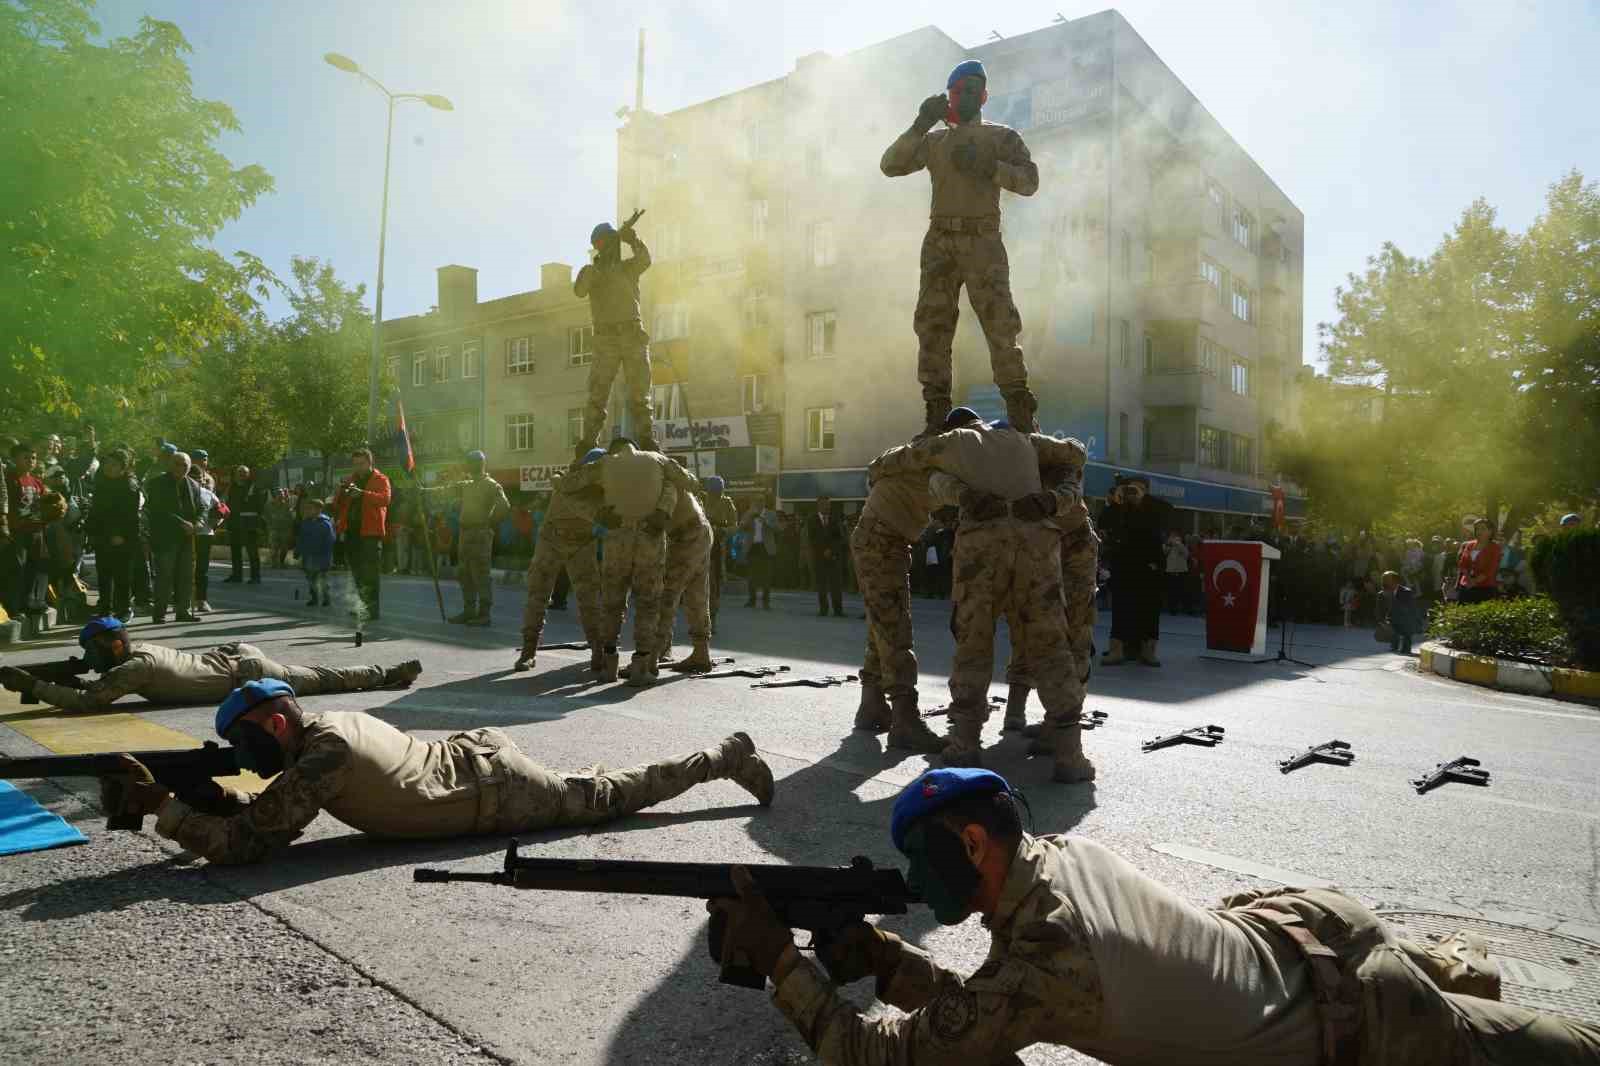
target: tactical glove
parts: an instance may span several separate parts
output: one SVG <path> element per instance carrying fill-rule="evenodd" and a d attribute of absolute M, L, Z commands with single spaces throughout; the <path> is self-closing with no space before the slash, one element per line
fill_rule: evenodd
<path fill-rule="evenodd" d="M 608 505 L 601 508 L 597 513 L 596 520 L 607 529 L 615 529 L 621 526 L 622 520 L 617 511 L 612 507 Z"/>
<path fill-rule="evenodd" d="M 1006 501 L 997 496 L 967 487 L 960 495 L 960 506 L 963 516 L 973 521 L 984 521 L 1005 517 L 1009 512 Z"/>
<path fill-rule="evenodd" d="M 665 510 L 656 509 L 641 522 L 642 529 L 652 534 L 659 534 L 665 530 L 670 520 L 670 516 Z"/>
<path fill-rule="evenodd" d="M 980 150 L 978 144 L 967 142 L 956 147 L 952 153 L 952 162 L 958 171 L 977 180 L 989 181 L 993 179 L 997 166 L 997 161 L 993 153 L 987 150 Z"/>
<path fill-rule="evenodd" d="M 156 782 L 150 770 L 131 756 L 124 753 L 118 757 L 124 772 L 104 776 L 100 779 L 102 807 L 108 815 L 123 814 L 141 818 L 158 812 L 162 804 L 170 795 L 168 790 Z"/>
<path fill-rule="evenodd" d="M 1053 516 L 1057 507 L 1056 495 L 1048 491 L 1029 494 L 1011 503 L 1011 515 L 1020 521 L 1029 522 L 1041 522 Z"/>
<path fill-rule="evenodd" d="M 0 667 L 0 684 L 6 689 L 20 694 L 26 697 L 31 697 L 38 680 L 24 670 L 14 667 Z"/>
<path fill-rule="evenodd" d="M 850 927 L 818 951 L 818 957 L 832 980 L 838 984 L 848 984 L 866 977 L 873 977 L 881 984 L 887 983 L 898 963 L 903 942 L 898 936 L 881 930 L 862 920 Z"/>
<path fill-rule="evenodd" d="M 723 939 L 723 966 L 745 960 L 751 968 L 764 975 L 771 976 L 785 950 L 794 944 L 792 931 L 783 924 L 746 869 L 742 867 L 734 867 L 731 874 L 734 885 L 740 894 L 737 899 L 719 899 L 708 901 L 708 910 L 722 913 L 727 921 L 727 931 Z"/>
<path fill-rule="evenodd" d="M 912 126 L 921 133 L 925 133 L 929 130 L 948 113 L 949 100 L 946 94 L 936 94 L 926 98 L 920 106 L 917 118 Z"/>

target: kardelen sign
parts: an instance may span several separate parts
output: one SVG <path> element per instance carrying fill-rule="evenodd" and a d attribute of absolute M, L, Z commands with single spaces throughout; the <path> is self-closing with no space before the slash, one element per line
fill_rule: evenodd
<path fill-rule="evenodd" d="M 664 451 L 687 451 L 695 449 L 712 449 L 749 446 L 751 442 L 745 415 L 692 420 L 678 419 L 656 421 L 652 424 L 655 438 Z"/>

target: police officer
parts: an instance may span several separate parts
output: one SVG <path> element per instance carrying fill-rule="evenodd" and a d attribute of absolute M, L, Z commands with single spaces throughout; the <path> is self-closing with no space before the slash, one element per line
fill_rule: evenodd
<path fill-rule="evenodd" d="M 986 962 L 965 979 L 891 933 L 860 922 L 819 952 L 826 974 L 802 956 L 745 869 L 733 872 L 741 897 L 712 904 L 729 918 L 723 948 L 772 978 L 775 1003 L 827 1066 L 1016 1062 L 1012 1054 L 1037 1043 L 1064 1045 L 1109 1064 L 1179 1063 L 1236 1066 L 1562 1066 L 1600 1061 L 1600 1027 L 1493 1001 L 1499 981 L 1480 939 L 1459 936 L 1437 946 L 1398 939 L 1377 915 L 1339 891 L 1285 889 L 1232 896 L 1215 909 L 1197 907 L 1086 836 L 1032 836 L 1023 831 L 1016 798 L 1003 778 L 982 769 L 929 770 L 905 788 L 892 806 L 891 839 L 909 861 L 908 882 L 946 926 L 980 913 L 993 941 Z M 907 1013 L 865 1017 L 834 985 L 874 977 L 877 997 Z"/>
<path fill-rule="evenodd" d="M 257 798 L 216 784 L 189 796 L 174 796 L 155 783 L 148 770 L 128 756 L 120 785 L 124 813 L 157 814 L 156 832 L 219 864 L 256 862 L 292 842 L 323 809 L 350 827 L 374 837 L 424 839 L 488 833 L 523 833 L 552 826 L 601 824 L 675 797 L 697 784 L 719 779 L 732 780 L 766 806 L 774 797 L 773 776 L 746 733 L 734 733 L 714 747 L 676 758 L 616 771 L 554 772 L 536 763 L 499 729 L 483 728 L 424 743 L 364 712 L 305 713 L 291 687 L 278 679 L 246 683 L 223 700 L 215 719 L 217 734 L 237 747 L 241 766 L 273 781 Z"/>
<path fill-rule="evenodd" d="M 713 668 L 709 646 L 711 623 L 708 570 L 711 560 L 712 530 L 695 490 L 678 491 L 676 505 L 666 529 L 666 551 L 660 609 L 656 629 L 656 639 L 659 647 L 658 662 L 670 659 L 676 611 L 681 599 L 692 648 L 690 654 L 668 666 L 669 670 L 681 673 L 704 673 Z"/>
<path fill-rule="evenodd" d="M 619 367 L 623 373 L 634 432 L 646 451 L 656 451 L 651 420 L 649 335 L 643 330 L 639 305 L 639 278 L 651 264 L 650 252 L 630 225 L 619 232 L 608 223 L 598 224 L 591 233 L 593 261 L 580 269 L 573 287 L 578 298 L 589 298 L 594 334 L 594 357 L 588 375 L 588 399 L 583 426 L 585 435 L 577 444 L 575 458 L 596 446 L 607 417 L 606 399 Z M 626 243 L 633 252 L 628 259 L 621 258 L 621 245 Z"/>
<path fill-rule="evenodd" d="M 720 605 L 722 578 L 728 550 L 728 541 L 737 527 L 739 518 L 736 508 L 731 499 L 724 494 L 725 482 L 720 476 L 712 475 L 702 480 L 706 493 L 704 508 L 713 533 L 713 540 L 709 565 L 709 596 L 712 634 L 716 634 L 716 622 Z"/>
<path fill-rule="evenodd" d="M 467 454 L 468 478 L 448 485 L 424 488 L 423 492 L 457 500 L 460 504 L 460 530 L 458 548 L 463 610 L 448 622 L 487 627 L 492 621 L 493 582 L 491 574 L 492 552 L 498 523 L 511 511 L 503 486 L 487 473 L 487 456 L 482 450 L 475 450 Z"/>
<path fill-rule="evenodd" d="M 568 475 L 558 475 L 526 577 L 526 595 L 522 632 L 522 647 L 513 669 L 521 672 L 534 666 L 552 592 L 564 569 L 578 600 L 580 622 L 591 652 L 591 671 L 600 673 L 604 664 L 600 622 L 600 580 L 595 543 L 595 522 L 604 501 L 603 486 Z M 604 450 L 596 448 L 585 454 L 580 465 L 591 465 L 605 456 Z"/>
<path fill-rule="evenodd" d="M 80 631 L 79 642 L 86 664 L 101 675 L 82 689 L 36 679 L 25 668 L 0 667 L 0 685 L 65 710 L 102 710 L 127 694 L 137 694 L 152 702 L 187 704 L 216 702 L 245 681 L 272 678 L 289 682 L 303 695 L 366 690 L 392 686 L 409 687 L 422 671 L 420 662 L 412 659 L 391 667 L 374 665 L 349 667 L 283 665 L 267 658 L 259 648 L 246 643 L 227 643 L 198 654 L 131 639 L 120 619 L 110 616 L 91 619 Z"/>
<path fill-rule="evenodd" d="M 955 545 L 952 629 L 957 644 L 950 677 L 949 729 L 942 755 L 947 765 L 980 765 L 982 728 L 989 714 L 988 692 L 993 672 L 994 637 L 999 619 L 1005 615 L 1018 621 L 1011 639 L 1022 646 L 1047 712 L 1040 748 L 1054 753 L 1053 780 L 1066 783 L 1093 780 L 1095 766 L 1083 755 L 1079 719 L 1083 698 L 1082 681 L 1072 658 L 1060 588 L 1058 520 L 1076 509 L 1086 453 L 1079 442 L 1021 433 L 1002 422 L 986 426 L 970 408 L 956 408 L 946 419 L 943 433 L 884 453 L 869 468 L 869 476 L 898 472 L 933 471 L 930 486 L 936 506 L 959 505 L 961 518 Z M 1069 476 L 1053 489 L 1043 486 L 1041 467 L 1069 471 Z"/>
<path fill-rule="evenodd" d="M 933 186 L 930 225 L 921 249 L 919 294 L 913 325 L 919 340 L 918 375 L 925 402 L 928 434 L 937 433 L 952 404 L 952 344 L 959 316 L 958 299 L 964 285 L 990 350 L 993 379 L 1005 400 L 1009 422 L 1024 432 L 1036 431 L 1035 400 L 1029 388 L 1023 352 L 1016 342 L 1023 326 L 1011 293 L 1008 260 L 1000 232 L 1000 190 L 1030 197 L 1038 188 L 1038 172 L 1020 135 L 1008 127 L 981 121 L 981 106 L 987 99 L 986 72 L 981 62 L 971 59 L 956 66 L 947 78 L 947 93 L 925 99 L 915 122 L 886 149 L 879 166 L 887 177 L 905 176 L 927 168 Z M 932 129 L 942 119 L 946 129 Z"/>

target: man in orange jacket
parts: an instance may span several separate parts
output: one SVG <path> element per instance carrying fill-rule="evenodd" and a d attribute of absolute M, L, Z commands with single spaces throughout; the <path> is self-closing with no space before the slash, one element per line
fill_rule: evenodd
<path fill-rule="evenodd" d="M 380 568 L 388 508 L 391 500 L 391 486 L 388 478 L 374 467 L 371 449 L 363 447 L 352 451 L 353 473 L 342 481 L 336 497 L 336 530 L 345 543 L 345 557 L 360 604 L 358 611 L 369 622 L 380 618 Z"/>

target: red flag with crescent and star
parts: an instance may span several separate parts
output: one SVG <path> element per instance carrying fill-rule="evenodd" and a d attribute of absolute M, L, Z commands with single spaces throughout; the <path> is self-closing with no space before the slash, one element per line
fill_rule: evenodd
<path fill-rule="evenodd" d="M 1263 621 L 1260 596 L 1263 569 L 1262 544 L 1256 541 L 1204 541 L 1201 546 L 1201 558 L 1205 581 L 1207 609 L 1207 647 L 1214 650 L 1249 654 L 1255 649 L 1258 620 Z"/>

